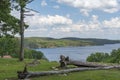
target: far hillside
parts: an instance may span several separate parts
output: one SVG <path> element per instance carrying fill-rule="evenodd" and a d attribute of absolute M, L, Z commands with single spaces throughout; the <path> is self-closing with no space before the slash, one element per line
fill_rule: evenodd
<path fill-rule="evenodd" d="M 79 38 L 70 37 L 66 38 L 63 38 L 61 39 L 70 40 L 76 41 L 80 40 L 92 42 L 93 44 L 98 45 L 111 44 L 120 43 L 120 40 L 115 40 L 103 39 L 91 38 Z"/>
<path fill-rule="evenodd" d="M 87 46 L 98 45 L 111 44 L 120 43 L 120 40 L 114 40 L 102 39 L 88 38 L 73 38 L 75 37 L 62 38 L 58 39 L 46 37 L 27 37 L 29 38 L 25 38 L 25 47 L 32 48 L 51 48 L 58 47 L 62 47 L 73 46 L 71 47 L 78 46 Z"/>

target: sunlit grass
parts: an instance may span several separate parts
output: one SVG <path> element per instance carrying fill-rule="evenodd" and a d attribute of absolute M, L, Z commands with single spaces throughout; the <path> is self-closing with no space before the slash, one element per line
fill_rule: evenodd
<path fill-rule="evenodd" d="M 29 80 L 120 80 L 120 70 L 116 69 L 113 69 L 109 70 L 102 70 L 86 71 L 78 72 L 70 73 L 66 75 L 67 74 L 52 75 L 48 76 L 44 76 L 40 77 L 32 78 Z M 0 59 L 0 80 L 18 80 L 17 77 L 17 71 L 19 71 L 23 70 L 24 67 L 26 63 L 32 62 L 34 60 L 27 60 L 26 58 L 24 62 L 19 62 L 18 59 Z M 51 67 L 54 67 L 60 65 L 56 62 L 49 62 L 44 60 L 40 60 L 40 64 L 35 66 L 30 66 L 28 67 L 28 71 L 43 71 L 52 70 Z"/>

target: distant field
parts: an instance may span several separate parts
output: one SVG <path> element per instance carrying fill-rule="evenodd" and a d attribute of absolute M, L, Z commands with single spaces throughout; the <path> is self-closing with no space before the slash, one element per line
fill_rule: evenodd
<path fill-rule="evenodd" d="M 120 70 L 112 69 L 110 70 L 99 70 L 89 71 L 85 71 L 72 73 L 66 74 L 68 75 L 63 74 L 57 75 L 45 76 L 34 78 L 29 79 L 32 80 L 120 80 Z M 27 63 L 32 61 L 34 60 L 26 60 L 23 62 L 19 62 L 18 59 L 0 59 L 0 80 L 18 80 L 17 77 L 17 71 L 23 70 L 23 68 L 26 62 Z M 36 66 L 32 66 L 30 67 L 29 65 L 28 70 L 31 71 L 42 71 L 53 70 L 50 68 L 56 66 L 60 65 L 56 62 L 49 62 L 44 60 L 40 60 L 41 64 L 40 64 Z"/>

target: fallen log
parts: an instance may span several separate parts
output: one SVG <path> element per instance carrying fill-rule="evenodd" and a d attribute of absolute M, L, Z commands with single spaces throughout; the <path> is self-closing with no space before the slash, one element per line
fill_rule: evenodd
<path fill-rule="evenodd" d="M 105 70 L 115 68 L 120 68 L 120 66 L 108 66 L 106 67 L 100 67 L 92 68 L 88 67 L 82 68 L 75 68 L 62 70 L 54 71 L 49 71 L 35 72 L 30 72 L 26 71 L 25 73 L 25 69 L 23 72 L 19 73 L 18 74 L 18 79 L 26 79 L 32 77 L 36 77 L 45 76 L 57 74 L 63 74 L 72 72 L 76 72 L 90 70 Z"/>
<path fill-rule="evenodd" d="M 69 65 L 74 65 L 79 67 L 76 68 L 74 68 L 61 70 L 54 71 L 56 70 L 51 71 L 47 71 L 37 72 L 28 72 L 27 69 L 26 65 L 23 71 L 19 71 L 17 72 L 18 74 L 18 79 L 25 79 L 31 77 L 44 76 L 58 74 L 63 74 L 72 72 L 76 72 L 90 70 L 105 70 L 115 68 L 120 69 L 120 65 L 113 65 L 115 66 L 106 65 L 95 63 L 84 62 L 71 60 L 70 61 L 69 57 L 66 57 L 62 55 L 60 57 L 60 66 L 58 67 L 62 68 L 66 68 L 68 64 Z"/>
<path fill-rule="evenodd" d="M 79 61 L 69 60 L 71 61 L 67 62 L 66 61 L 67 65 L 73 65 L 79 67 L 107 67 L 109 65 L 102 64 L 91 62 L 85 62 Z"/>
<path fill-rule="evenodd" d="M 60 62 L 59 60 L 60 64 L 61 69 L 62 68 L 66 68 L 68 64 L 69 65 L 73 65 L 79 67 L 107 67 L 108 65 L 96 63 L 90 62 L 84 62 L 80 61 L 70 60 L 68 56 L 66 57 L 63 55 L 60 56 Z"/>

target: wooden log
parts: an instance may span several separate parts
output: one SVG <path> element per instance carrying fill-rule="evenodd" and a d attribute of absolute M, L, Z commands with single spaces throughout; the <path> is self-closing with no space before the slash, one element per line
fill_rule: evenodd
<path fill-rule="evenodd" d="M 87 62 L 77 61 L 71 60 L 67 62 L 66 61 L 67 65 L 74 65 L 80 67 L 107 67 L 108 65 L 97 63 L 91 62 Z"/>
<path fill-rule="evenodd" d="M 32 77 L 36 77 L 45 76 L 57 74 L 63 74 L 72 72 L 76 72 L 90 70 L 105 70 L 115 68 L 120 68 L 120 66 L 109 66 L 105 67 L 100 67 L 92 68 L 88 67 L 82 68 L 75 68 L 62 70 L 54 71 L 49 71 L 35 72 L 28 72 L 18 73 L 18 77 L 19 75 L 18 79 L 26 79 Z"/>
<path fill-rule="evenodd" d="M 67 65 L 74 65 L 80 67 L 105 67 L 109 65 L 95 63 L 91 62 L 84 62 L 80 61 L 70 60 L 68 56 L 66 57 L 62 55 L 60 57 L 60 62 L 59 60 L 60 64 L 60 67 L 63 68 L 67 67 Z"/>
<path fill-rule="evenodd" d="M 25 79 L 31 77 L 44 76 L 58 74 L 63 74 L 72 72 L 76 72 L 90 70 L 102 70 L 115 68 L 119 68 L 120 70 L 120 65 L 109 66 L 107 65 L 98 64 L 86 62 L 77 61 L 71 60 L 69 60 L 69 57 L 64 57 L 62 54 L 60 57 L 60 67 L 64 68 L 68 65 L 73 65 L 78 66 L 78 68 L 74 68 L 61 70 L 53 71 L 49 71 L 35 72 L 28 72 L 27 69 L 26 65 L 23 71 L 19 71 L 17 72 L 18 74 L 18 79 Z"/>

